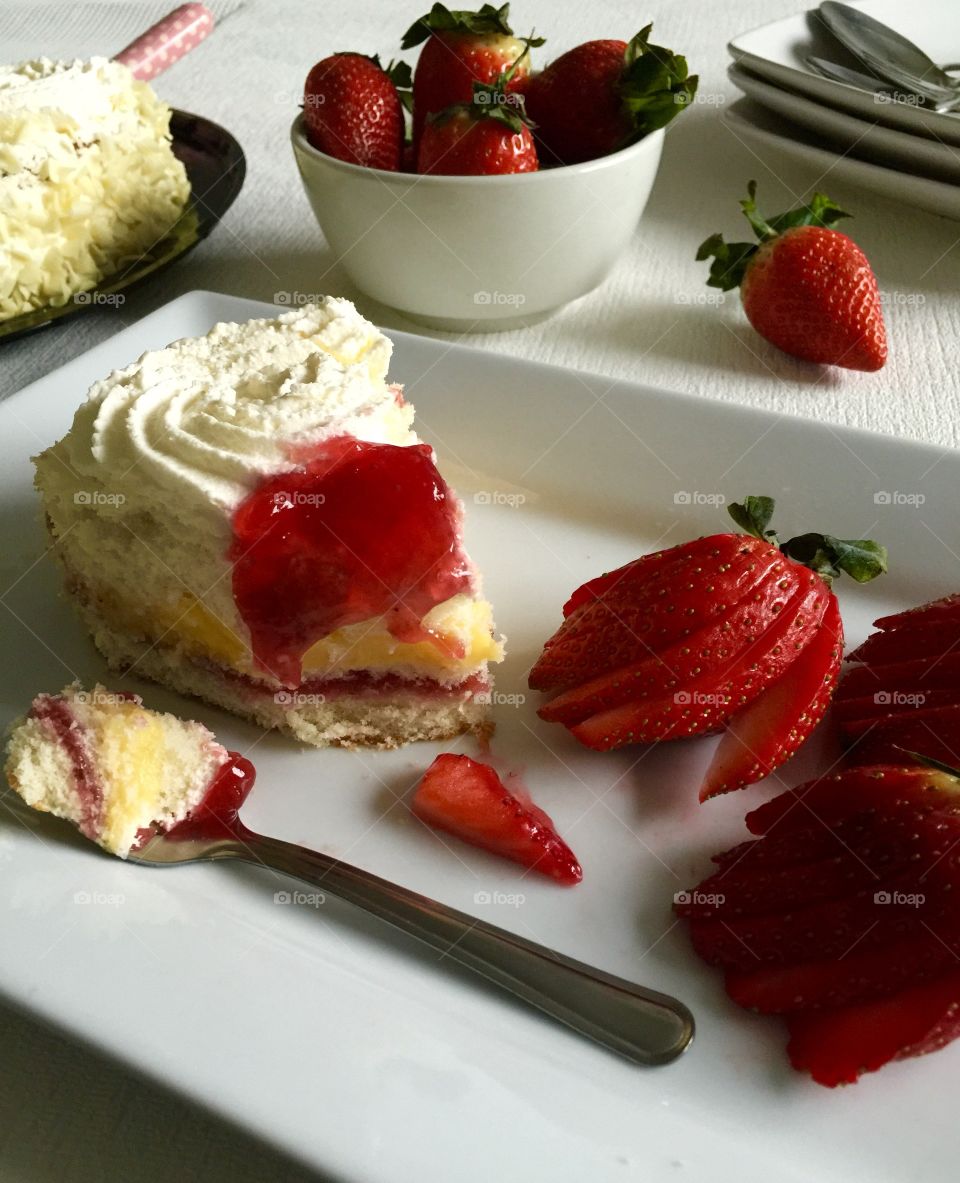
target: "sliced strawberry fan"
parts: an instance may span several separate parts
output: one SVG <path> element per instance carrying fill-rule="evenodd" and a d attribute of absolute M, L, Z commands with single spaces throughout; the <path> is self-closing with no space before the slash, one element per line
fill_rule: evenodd
<path fill-rule="evenodd" d="M 785 792 L 747 815 L 747 826 L 758 837 L 714 858 L 718 868 L 696 888 L 679 896 L 674 910 L 688 922 L 695 951 L 707 963 L 724 971 L 727 994 L 743 1008 L 785 1017 L 790 1034 L 788 1053 L 792 1064 L 826 1086 L 849 1083 L 889 1062 L 939 1049 L 960 1033 L 960 775 L 916 756 L 914 765 L 854 767 Z"/>
<path fill-rule="evenodd" d="M 577 739 L 594 750 L 607 751 L 635 743 L 647 744 L 724 731 L 724 735 L 701 789 L 701 800 L 759 781 L 794 754 L 816 726 L 830 702 L 842 660 L 843 634 L 838 604 L 830 585 L 843 571 L 862 583 L 886 570 L 886 551 L 875 542 L 808 533 L 781 544 L 769 526 L 775 503 L 770 497 L 748 497 L 728 510 L 743 532 L 711 535 L 636 560 L 577 588 L 564 607 L 564 622 L 546 644 L 528 679 L 531 688 L 558 693 L 538 711 L 543 720 L 563 723 Z"/>

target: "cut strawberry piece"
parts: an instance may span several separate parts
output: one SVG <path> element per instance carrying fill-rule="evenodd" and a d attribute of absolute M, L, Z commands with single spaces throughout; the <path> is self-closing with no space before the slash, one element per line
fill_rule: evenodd
<path fill-rule="evenodd" d="M 781 794 L 748 813 L 745 819 L 748 830 L 757 835 L 773 833 L 784 835 L 795 829 L 806 829 L 814 820 L 829 828 L 863 810 L 906 806 L 920 810 L 930 806 L 951 814 L 960 807 L 960 783 L 953 775 L 920 766 L 909 767 L 887 764 L 852 768 L 814 780 Z"/>
<path fill-rule="evenodd" d="M 947 702 L 939 701 L 937 692 L 931 692 L 929 699 L 910 705 L 916 696 L 908 696 L 909 703 L 900 703 L 876 715 L 843 720 L 843 733 L 853 745 L 860 736 L 870 732 L 877 736 L 889 736 L 898 734 L 907 727 L 922 726 L 929 728 L 931 733 L 944 736 L 950 736 L 960 733 L 960 696 L 946 692 Z"/>
<path fill-rule="evenodd" d="M 874 627 L 885 631 L 930 624 L 955 623 L 960 624 L 960 593 L 955 593 L 940 599 L 894 614 L 879 618 L 874 621 Z"/>
<path fill-rule="evenodd" d="M 946 622 L 941 624 L 927 625 L 871 634 L 864 643 L 848 656 L 850 662 L 860 662 L 874 667 L 909 661 L 925 657 L 939 657 L 960 647 L 960 622 Z"/>
<path fill-rule="evenodd" d="M 771 967 L 748 973 L 731 972 L 726 975 L 726 991 L 738 1005 L 766 1014 L 794 1012 L 844 1006 L 889 995 L 936 977 L 957 965 L 960 949 L 960 934 L 939 928 L 924 930 L 897 943 L 862 953 L 856 948 L 844 957 L 789 966 Z"/>
<path fill-rule="evenodd" d="M 925 1054 L 943 1047 L 960 1034 L 960 969 L 955 969 L 935 981 L 904 991 L 889 999 L 832 1011 L 826 1014 L 794 1016 L 789 1021 L 790 1040 L 787 1051 L 794 1069 L 809 1073 L 816 1082 L 828 1087 L 855 1083 L 863 1073 L 875 1071 L 890 1061 Z"/>
<path fill-rule="evenodd" d="M 798 658 L 781 678 L 743 710 L 733 715 L 705 777 L 700 793 L 701 802 L 722 793 L 741 788 L 763 778 L 793 755 L 804 742 L 822 717 L 830 701 L 842 660 L 843 641 L 842 624 L 837 600 L 830 595 L 819 630 Z"/>
<path fill-rule="evenodd" d="M 655 570 L 675 561 L 678 556 L 685 554 L 690 558 L 714 548 L 716 536 L 705 536 L 690 542 L 681 544 L 645 555 L 622 566 L 588 581 L 575 590 L 564 605 L 562 611 L 565 618 L 582 605 L 592 603 L 620 584 L 627 588 L 632 584 L 649 578 Z"/>
<path fill-rule="evenodd" d="M 511 860 L 567 885 L 577 884 L 582 878 L 582 870 L 574 854 L 558 835 L 551 820 L 544 811 L 507 789 L 493 769 L 466 756 L 446 753 L 437 757 L 417 787 L 411 803 L 412 812 L 426 823 L 483 849 Z"/>
<path fill-rule="evenodd" d="M 753 648 L 760 654 L 757 675 L 766 685 L 775 680 L 798 655 L 809 633 L 815 628 L 829 594 L 823 581 L 813 573 L 801 574 L 802 569 L 786 560 L 772 567 L 763 583 L 751 594 L 738 602 L 722 620 L 709 626 L 637 664 L 621 668 L 561 694 L 537 711 L 544 720 L 561 722 L 568 726 L 608 709 L 644 699 L 661 697 L 683 687 L 705 684 L 714 677 L 718 684 L 731 673 L 742 650 Z"/>
<path fill-rule="evenodd" d="M 919 712 L 945 707 L 960 706 L 960 688 L 923 690 L 914 688 L 894 691 L 882 691 L 873 696 L 846 700 L 836 706 L 835 715 L 844 736 L 854 737 L 870 729 L 878 723 L 897 717 L 907 720 Z"/>
<path fill-rule="evenodd" d="M 876 667 L 869 665 L 855 665 L 848 669 L 841 682 L 836 695 L 836 702 L 873 695 L 876 691 L 926 687 L 932 689 L 939 689 L 960 686 L 960 652 L 918 658 Z"/>
<path fill-rule="evenodd" d="M 720 729 L 729 723 L 734 708 L 772 692 L 768 688 L 785 666 L 798 666 L 806 654 L 802 640 L 791 641 L 791 634 L 806 635 L 808 625 L 817 623 L 833 598 L 819 577 L 814 576 L 796 617 L 785 619 L 783 631 L 777 626 L 765 633 L 755 646 L 740 653 L 736 660 L 721 672 L 721 677 L 710 675 L 688 682 L 683 689 L 657 698 L 644 699 L 600 712 L 573 726 L 570 731 L 585 745 L 599 751 L 611 750 L 629 743 L 647 743 L 707 733 Z M 788 643 L 801 646 L 801 654 L 787 652 Z M 821 713 L 829 699 L 829 687 L 825 694 Z"/>
<path fill-rule="evenodd" d="M 930 760 L 935 760 L 954 767 L 960 765 L 960 708 L 942 708 L 938 713 L 949 712 L 952 718 L 949 724 L 942 717 L 934 721 L 925 720 L 903 721 L 895 728 L 878 728 L 858 738 L 848 752 L 848 759 L 852 762 L 874 765 L 881 763 L 891 764 L 898 760 L 908 763 L 913 761 L 912 752 L 916 752 Z"/>
<path fill-rule="evenodd" d="M 655 654 L 725 615 L 732 603 L 753 592 L 781 557 L 769 543 L 738 535 L 726 534 L 699 541 L 692 557 L 685 548 L 675 548 L 673 561 L 644 568 L 649 574 L 620 579 L 597 598 L 574 609 L 548 643 L 528 677 L 531 688 L 561 691 Z"/>

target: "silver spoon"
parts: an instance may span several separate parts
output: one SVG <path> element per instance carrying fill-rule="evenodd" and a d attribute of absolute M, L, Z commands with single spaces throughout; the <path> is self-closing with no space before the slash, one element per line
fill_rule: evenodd
<path fill-rule="evenodd" d="M 817 73 L 833 81 L 837 81 L 871 93 L 891 97 L 891 88 L 889 83 L 881 79 L 814 56 L 808 56 L 805 60 L 808 66 Z M 960 106 L 960 94 L 948 102 L 933 104 L 932 109 L 940 113 L 947 113 Z M 928 101 L 925 96 L 916 96 Z"/>
<path fill-rule="evenodd" d="M 839 42 L 877 74 L 899 86 L 928 98 L 935 103 L 948 103 L 960 94 L 958 82 L 943 70 L 921 49 L 891 28 L 860 10 L 834 0 L 824 0 L 817 10 L 828 29 Z"/>
<path fill-rule="evenodd" d="M 180 865 L 199 861 L 232 859 L 258 864 L 298 878 L 359 907 L 477 973 L 555 1019 L 639 1065 L 662 1065 L 675 1059 L 692 1043 L 695 1020 L 681 1002 L 553 951 L 319 852 L 274 838 L 257 835 L 235 820 L 223 837 L 178 838 L 159 834 L 130 855 L 129 861 L 157 866 Z"/>

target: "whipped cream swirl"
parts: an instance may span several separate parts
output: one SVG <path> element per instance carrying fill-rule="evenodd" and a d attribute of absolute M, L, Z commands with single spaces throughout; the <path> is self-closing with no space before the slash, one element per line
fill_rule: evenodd
<path fill-rule="evenodd" d="M 220 514 L 231 511 L 263 476 L 294 469 L 290 451 L 342 433 L 373 442 L 404 444 L 418 442 L 411 428 L 413 411 L 384 380 L 393 345 L 346 300 L 328 297 L 269 319 L 217 324 L 206 337 L 177 341 L 163 349 L 145 354 L 135 363 L 95 384 L 63 442 L 64 458 L 74 472 L 94 477 L 102 487 L 125 494 L 128 503 L 161 497 L 206 504 Z"/>

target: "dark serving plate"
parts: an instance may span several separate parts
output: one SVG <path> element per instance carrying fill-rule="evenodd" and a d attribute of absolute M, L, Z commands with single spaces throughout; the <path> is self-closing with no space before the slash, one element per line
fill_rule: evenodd
<path fill-rule="evenodd" d="M 103 296 L 123 291 L 141 282 L 185 255 L 212 231 L 230 207 L 242 188 L 246 170 L 245 156 L 237 140 L 225 129 L 205 118 L 173 109 L 171 123 L 174 155 L 184 164 L 190 184 L 190 200 L 182 215 L 164 238 L 142 257 L 106 279 L 95 288 L 83 293 L 84 299 L 70 298 L 64 305 L 40 308 L 0 322 L 0 340 L 9 340 L 102 304 Z"/>

